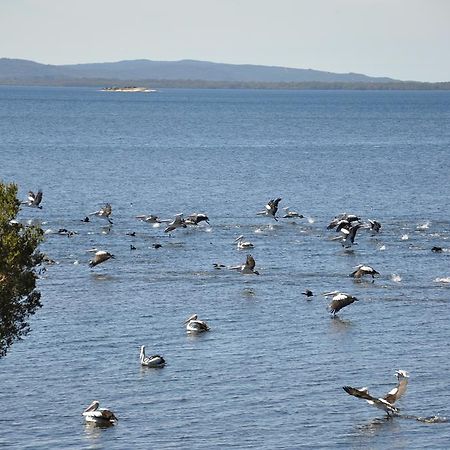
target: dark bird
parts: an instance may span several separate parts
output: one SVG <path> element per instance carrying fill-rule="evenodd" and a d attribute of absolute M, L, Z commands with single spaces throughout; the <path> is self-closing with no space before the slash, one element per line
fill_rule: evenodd
<path fill-rule="evenodd" d="M 151 245 L 156 249 L 161 248 L 162 246 L 162 245 L 158 243 L 155 243 Z"/>
<path fill-rule="evenodd" d="M 115 258 L 115 256 L 108 252 L 106 251 L 100 250 L 95 253 L 95 254 L 92 260 L 89 261 L 89 267 L 93 267 L 108 260 L 112 258 Z"/>
<path fill-rule="evenodd" d="M 343 388 L 348 394 L 365 400 L 370 404 L 385 411 L 388 415 L 388 416 L 398 414 L 400 410 L 393 405 L 401 398 L 406 391 L 408 383 L 409 376 L 407 372 L 403 370 L 397 370 L 396 375 L 398 382 L 397 386 L 390 391 L 383 397 L 377 398 L 369 394 L 368 388 L 355 388 L 348 386 L 344 386 Z"/>
<path fill-rule="evenodd" d="M 102 218 L 106 220 L 111 224 L 113 224 L 112 219 L 111 221 L 110 217 L 112 213 L 112 208 L 110 204 L 106 203 L 104 207 L 103 207 L 99 210 L 89 214 L 89 216 L 93 216 L 94 215 L 98 217 Z"/>
<path fill-rule="evenodd" d="M 347 306 L 358 300 L 357 298 L 351 295 L 337 291 L 332 291 L 334 292 L 325 293 L 324 296 L 333 296 L 331 302 L 328 306 L 328 309 L 334 317 L 338 311 Z"/>
<path fill-rule="evenodd" d="M 219 263 L 213 263 L 213 265 L 214 269 L 221 270 L 219 269 L 225 268 L 227 267 L 223 264 Z"/>
<path fill-rule="evenodd" d="M 134 245 L 130 244 L 130 250 L 136 250 L 136 247 Z"/>
<path fill-rule="evenodd" d="M 357 266 L 356 270 L 351 273 L 350 276 L 354 278 L 359 279 L 366 275 L 371 275 L 374 280 L 375 276 L 376 275 L 380 275 L 378 271 L 367 265 L 360 265 L 358 266 Z"/>
<path fill-rule="evenodd" d="M 276 198 L 278 199 L 273 199 L 269 200 L 269 201 L 265 207 L 265 210 L 258 213 L 256 214 L 261 215 L 267 215 L 273 217 L 277 222 L 276 214 L 278 210 L 278 206 L 279 202 L 283 199 L 280 198 Z"/>
<path fill-rule="evenodd" d="M 165 232 L 167 233 L 172 231 L 176 229 L 181 227 L 186 228 L 187 226 L 183 217 L 183 214 L 177 214 L 172 222 L 169 223 L 169 224 L 164 231 Z"/>
<path fill-rule="evenodd" d="M 86 223 L 90 222 L 90 220 L 88 216 L 85 217 L 85 218 L 81 220 L 82 222 Z"/>
<path fill-rule="evenodd" d="M 205 221 L 208 225 L 209 223 L 209 219 L 207 215 L 202 213 L 195 213 L 190 215 L 185 219 L 185 223 L 188 225 L 198 225 L 200 222 Z"/>
<path fill-rule="evenodd" d="M 436 253 L 440 253 L 444 250 L 443 249 L 442 247 L 433 246 L 431 250 L 432 252 Z"/>
<path fill-rule="evenodd" d="M 313 296 L 313 292 L 311 290 L 307 289 L 306 288 L 305 292 L 303 292 L 301 293 L 307 297 L 309 297 Z"/>
<path fill-rule="evenodd" d="M 42 207 L 40 204 L 42 200 L 43 194 L 41 190 L 37 190 L 39 191 L 36 193 L 32 192 L 34 191 L 29 191 L 27 201 L 21 203 L 26 205 L 27 206 L 42 209 Z"/>

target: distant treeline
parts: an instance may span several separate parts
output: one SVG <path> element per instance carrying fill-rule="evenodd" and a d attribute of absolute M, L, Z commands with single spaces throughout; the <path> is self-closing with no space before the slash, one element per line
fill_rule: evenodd
<path fill-rule="evenodd" d="M 20 79 L 0 79 L 0 85 L 44 86 L 75 87 L 95 87 L 102 88 L 112 86 L 137 86 L 151 88 L 178 88 L 213 89 L 271 89 L 294 90 L 450 90 L 450 82 L 439 82 L 435 83 L 408 81 L 382 82 L 257 82 L 186 80 L 165 80 L 159 79 L 151 80 L 128 80 L 85 78 L 63 79 L 56 79 L 47 78 L 31 78 L 26 80 Z"/>

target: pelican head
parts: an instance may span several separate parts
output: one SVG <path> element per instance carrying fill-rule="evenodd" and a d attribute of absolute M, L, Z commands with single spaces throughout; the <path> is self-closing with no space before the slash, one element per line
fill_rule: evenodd
<path fill-rule="evenodd" d="M 243 239 L 244 237 L 244 235 L 241 235 L 237 237 L 234 241 L 235 242 L 237 242 Z"/>
<path fill-rule="evenodd" d="M 403 370 L 397 370 L 396 373 L 397 378 L 400 382 L 400 380 L 405 378 L 409 378 L 409 375 L 407 371 Z"/>
<path fill-rule="evenodd" d="M 95 400 L 84 410 L 82 416 L 85 412 L 86 413 L 97 410 L 99 406 L 99 401 L 97 400 Z"/>
<path fill-rule="evenodd" d="M 196 320 L 197 320 L 198 317 L 197 314 L 195 314 L 191 316 L 186 320 L 185 320 L 184 324 L 186 324 L 191 321 Z"/>

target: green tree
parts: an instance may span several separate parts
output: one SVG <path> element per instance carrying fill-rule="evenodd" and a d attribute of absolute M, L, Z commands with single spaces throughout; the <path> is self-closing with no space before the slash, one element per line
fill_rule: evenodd
<path fill-rule="evenodd" d="M 6 184 L 0 181 L 0 357 L 5 356 L 9 348 L 15 340 L 19 339 L 30 331 L 30 327 L 26 320 L 41 306 L 40 299 L 40 293 L 35 289 L 37 276 L 35 270 L 42 260 L 43 255 L 36 250 L 43 237 L 43 232 L 41 228 L 24 226 L 17 222 L 16 218 L 20 208 L 20 203 L 17 197 L 17 184 Z"/>

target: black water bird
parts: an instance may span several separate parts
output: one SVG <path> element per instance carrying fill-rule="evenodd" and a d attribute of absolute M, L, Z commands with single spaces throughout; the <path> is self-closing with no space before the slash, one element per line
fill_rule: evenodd
<path fill-rule="evenodd" d="M 307 289 L 306 288 L 305 292 L 303 292 L 301 293 L 307 297 L 311 297 L 313 296 L 313 292 L 311 290 Z"/>

